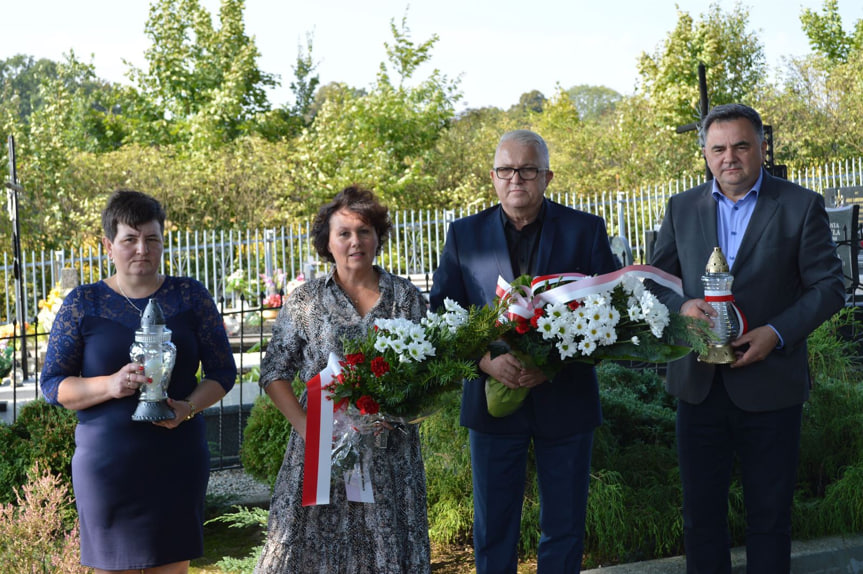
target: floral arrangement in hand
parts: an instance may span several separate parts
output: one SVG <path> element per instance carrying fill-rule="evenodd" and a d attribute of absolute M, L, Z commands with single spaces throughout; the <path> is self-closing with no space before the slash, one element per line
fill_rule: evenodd
<path fill-rule="evenodd" d="M 669 311 L 642 283 L 642 277 L 658 278 L 659 270 L 645 266 L 633 266 L 600 277 L 587 277 L 577 274 L 565 274 L 539 277 L 521 276 L 510 285 L 500 279 L 496 304 L 510 328 L 499 340 L 490 345 L 492 357 L 509 351 L 526 366 L 539 368 L 550 380 L 566 365 L 572 362 L 597 363 L 602 360 L 625 360 L 658 363 L 673 361 L 704 345 L 704 327 L 693 320 Z M 526 388 L 511 389 L 490 376 L 485 383 L 489 413 L 495 416 L 505 416 L 516 411 L 530 390 Z"/>
<path fill-rule="evenodd" d="M 430 312 L 418 323 L 403 319 L 379 319 L 364 339 L 344 341 L 345 358 L 341 373 L 329 388 L 338 406 L 353 405 L 364 415 L 383 413 L 386 417 L 411 420 L 434 411 L 443 395 L 451 391 L 460 389 L 463 380 L 477 377 L 476 359 L 484 353 L 487 342 L 499 336 L 506 328 L 498 322 L 496 311 L 490 307 L 465 309 L 448 298 L 439 313 Z"/>
<path fill-rule="evenodd" d="M 349 475 L 367 476 L 370 452 L 374 444 L 386 441 L 385 429 L 394 429 L 401 425 L 417 422 L 436 411 L 445 395 L 461 388 L 463 380 L 477 377 L 476 360 L 486 352 L 488 342 L 497 338 L 507 327 L 498 321 L 497 310 L 489 306 L 467 310 L 447 299 L 443 309 L 436 313 L 429 312 L 418 324 L 406 319 L 379 319 L 364 337 L 343 341 L 345 359 L 340 361 L 332 354 L 327 369 L 307 383 L 310 398 L 326 391 L 328 400 L 310 400 L 306 416 L 317 422 L 307 426 L 306 444 L 320 445 L 306 452 L 306 480 L 311 487 L 313 481 L 309 468 L 316 477 L 321 457 L 325 457 L 333 479 Z M 333 409 L 331 427 L 324 426 L 321 411 Z M 304 500 L 319 500 L 316 494 L 304 491 Z"/>

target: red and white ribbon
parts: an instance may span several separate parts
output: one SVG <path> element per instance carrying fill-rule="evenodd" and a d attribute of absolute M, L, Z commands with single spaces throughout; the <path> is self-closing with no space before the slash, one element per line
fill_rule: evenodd
<path fill-rule="evenodd" d="M 679 295 L 683 295 L 681 279 L 655 267 L 646 265 L 632 265 L 613 272 L 597 276 L 588 276 L 577 273 L 567 273 L 539 276 L 532 280 L 530 292 L 525 294 L 523 290 L 514 288 L 502 278 L 498 279 L 496 292 L 503 301 L 507 298 L 512 300 L 507 309 L 507 318 L 518 316 L 529 319 L 533 316 L 533 309 L 542 307 L 548 304 L 566 303 L 598 293 L 609 291 L 622 282 L 625 277 L 634 277 L 643 280 L 650 280 L 670 289 Z M 557 283 L 558 286 L 536 294 L 538 290 Z"/>
<path fill-rule="evenodd" d="M 721 291 L 711 290 L 705 290 L 704 300 L 709 303 L 717 302 L 718 303 L 729 303 L 732 310 L 735 314 L 737 318 L 739 328 L 739 332 L 735 335 L 738 337 L 748 331 L 748 322 L 742 312 L 734 302 L 734 297 L 731 291 L 725 290 Z"/>
<path fill-rule="evenodd" d="M 333 401 L 327 387 L 341 372 L 338 356 L 330 352 L 327 367 L 307 382 L 307 414 L 302 502 L 303 506 L 328 504 L 330 492 L 331 458 L 333 426 Z"/>

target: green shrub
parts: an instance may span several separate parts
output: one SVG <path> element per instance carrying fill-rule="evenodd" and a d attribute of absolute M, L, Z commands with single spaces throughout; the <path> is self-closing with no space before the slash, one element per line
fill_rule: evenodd
<path fill-rule="evenodd" d="M 288 420 L 278 409 L 267 395 L 262 395 L 256 399 L 243 432 L 243 444 L 241 450 L 241 462 L 246 472 L 259 481 L 269 485 L 272 490 L 285 454 L 291 431 L 291 426 Z"/>
<path fill-rule="evenodd" d="M 28 479 L 22 487 L 13 489 L 14 503 L 0 503 L 0 562 L 3 566 L 3 572 L 46 574 L 64 573 L 73 574 L 91 572 L 79 564 L 79 545 L 77 517 L 69 512 L 71 502 L 65 482 L 59 477 L 44 470 L 38 462 L 31 467 Z"/>
<path fill-rule="evenodd" d="M 9 426 L 0 425 L 0 448 L 3 454 L 0 460 L 0 481 L 9 487 L 0 491 L 0 502 L 10 502 L 15 499 L 12 488 L 26 484 L 28 468 L 38 462 L 45 471 L 57 476 L 67 489 L 71 490 L 71 459 L 75 449 L 74 435 L 77 418 L 74 412 L 63 408 L 50 405 L 42 398 L 25 404 L 21 409 L 15 423 Z"/>
<path fill-rule="evenodd" d="M 595 432 L 590 493 L 586 524 L 585 561 L 588 566 L 643 560 L 682 553 L 682 496 L 677 461 L 675 430 L 676 400 L 665 392 L 661 375 L 653 368 L 630 368 L 606 361 L 597 367 L 605 423 Z M 863 438 L 863 387 L 858 383 L 859 373 L 855 342 L 847 333 L 859 331 L 852 312 L 842 311 L 809 336 L 810 366 L 815 383 L 810 401 L 804 405 L 800 464 L 793 519 L 794 538 L 809 538 L 863 530 Z M 459 395 L 448 396 L 441 410 L 421 423 L 420 431 L 427 478 L 430 537 L 436 544 L 462 544 L 470 542 L 473 520 L 471 473 L 468 431 L 459 425 Z M 254 406 L 246 430 L 243 451 L 243 464 L 254 477 L 273 485 L 282 460 L 291 426 L 265 396 Z M 519 552 L 523 557 L 535 556 L 540 534 L 539 504 L 532 450 L 529 457 Z M 728 522 L 734 545 L 744 544 L 745 531 L 743 492 L 738 478 L 730 486 Z"/>
<path fill-rule="evenodd" d="M 468 430 L 459 425 L 460 394 L 454 393 L 447 396 L 440 411 L 421 422 L 420 431 L 426 475 L 430 538 L 436 543 L 445 544 L 464 543 L 470 539 L 473 521 L 472 484 Z"/>

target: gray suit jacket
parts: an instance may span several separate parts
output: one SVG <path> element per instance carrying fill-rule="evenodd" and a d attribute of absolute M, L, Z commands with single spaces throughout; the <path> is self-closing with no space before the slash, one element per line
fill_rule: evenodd
<path fill-rule="evenodd" d="M 783 338 L 784 346 L 771 352 L 765 360 L 742 368 L 717 367 L 697 361 L 694 353 L 668 365 L 666 389 L 681 400 L 695 404 L 702 402 L 709 392 L 716 368 L 721 368 L 728 394 L 737 406 L 750 412 L 774 410 L 802 403 L 808 398 L 810 386 L 806 340 L 810 333 L 842 307 L 845 302 L 841 263 L 832 240 L 822 195 L 765 173 L 756 206 L 731 270 L 734 277 L 732 292 L 751 329 L 768 324 L 772 325 Z M 716 203 L 711 194 L 712 181 L 671 197 L 656 243 L 652 265 L 682 278 L 684 297 L 656 286 L 651 287 L 671 311 L 678 311 L 685 300 L 704 297 L 701 278 L 712 249 L 718 245 Z"/>

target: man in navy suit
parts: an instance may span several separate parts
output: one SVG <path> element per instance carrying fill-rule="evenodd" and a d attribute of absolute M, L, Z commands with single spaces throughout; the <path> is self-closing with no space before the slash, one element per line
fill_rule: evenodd
<path fill-rule="evenodd" d="M 690 355 L 668 365 L 666 389 L 678 398 L 677 417 L 678 452 L 683 492 L 684 534 L 688 573 L 731 573 L 727 517 L 729 488 L 735 456 L 739 459 L 745 500 L 747 572 L 761 574 L 790 572 L 791 510 L 798 460 L 802 409 L 811 385 L 807 356 L 806 336 L 845 304 L 841 263 L 832 240 L 822 195 L 768 174 L 762 168 L 767 146 L 759 113 L 746 105 L 732 104 L 714 107 L 702 122 L 703 153 L 715 179 L 670 198 L 657 240 L 652 265 L 682 278 L 684 296 L 655 286 L 654 291 L 670 310 L 698 318 L 714 318 L 717 312 L 705 301 L 701 277 L 713 248 L 721 246 L 734 277 L 732 293 L 750 328 L 731 343 L 737 359 L 730 365 L 707 364 Z"/>
<path fill-rule="evenodd" d="M 516 573 L 521 511 L 525 489 L 528 448 L 533 441 L 541 503 L 541 534 L 538 551 L 538 572 L 577 573 L 581 567 L 593 432 L 602 420 L 594 368 L 586 364 L 570 365 L 550 381 L 537 369 L 527 369 L 510 353 L 491 359 L 488 353 L 479 360 L 480 379 L 465 381 L 460 424 L 469 428 L 473 478 L 475 562 L 478 574 Z M 440 264 L 434 275 L 430 299 L 432 309 L 440 308 L 447 297 L 463 306 L 492 304 L 499 275 L 509 281 L 525 273 L 532 276 L 576 271 L 590 276 L 616 270 L 603 219 L 557 204 L 544 197 L 545 188 L 552 179 L 547 145 L 539 135 L 524 129 L 503 134 L 498 145 L 490 174 L 500 204 L 450 224 Z M 496 418 L 488 413 L 483 384 L 489 375 L 511 388 L 531 388 L 522 406 L 512 415 Z"/>

